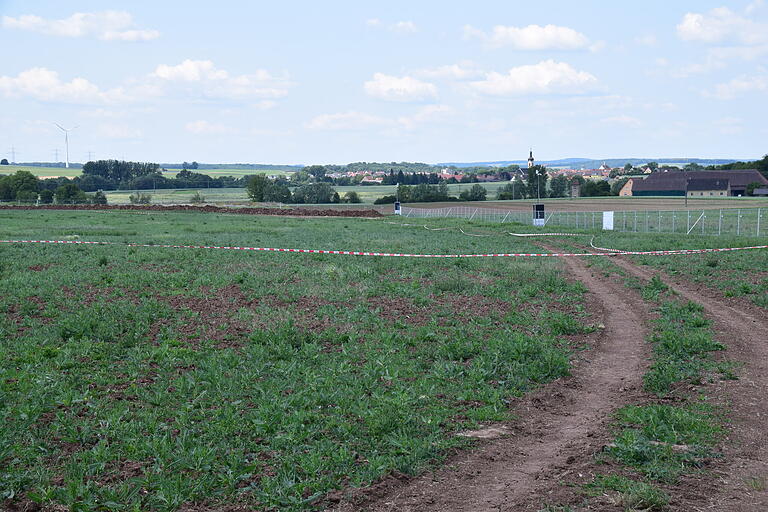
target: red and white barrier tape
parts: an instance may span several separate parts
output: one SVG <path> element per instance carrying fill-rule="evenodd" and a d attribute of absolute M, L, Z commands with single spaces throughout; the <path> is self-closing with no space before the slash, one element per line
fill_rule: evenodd
<path fill-rule="evenodd" d="M 123 245 L 131 247 L 193 249 L 239 250 L 246 251 L 303 253 L 364 256 L 400 257 L 421 258 L 466 258 L 489 257 L 567 257 L 590 256 L 643 255 L 677 255 L 760 249 L 767 249 L 768 245 L 731 248 L 693 249 L 675 250 L 645 251 L 629 251 L 617 253 L 611 252 L 583 253 L 496 253 L 474 254 L 424 254 L 392 253 L 361 251 L 349 251 L 306 249 L 271 248 L 236 246 L 179 245 L 165 244 L 151 244 L 104 242 L 69 240 L 0 240 L 0 243 L 37 244 L 109 245 Z"/>

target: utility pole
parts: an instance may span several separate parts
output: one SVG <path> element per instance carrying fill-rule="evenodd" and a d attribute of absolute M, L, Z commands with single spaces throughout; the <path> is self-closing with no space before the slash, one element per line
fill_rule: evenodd
<path fill-rule="evenodd" d="M 92 157 L 94 153 L 93 151 L 89 151 L 87 152 L 88 156 L 88 161 L 92 161 L 93 159 Z"/>
<path fill-rule="evenodd" d="M 10 152 L 11 154 L 11 163 L 14 164 L 16 163 L 16 153 L 15 146 L 11 146 Z"/>
<path fill-rule="evenodd" d="M 58 163 L 59 159 L 59 152 L 58 148 L 57 148 L 53 150 L 54 156 L 54 163 Z"/>

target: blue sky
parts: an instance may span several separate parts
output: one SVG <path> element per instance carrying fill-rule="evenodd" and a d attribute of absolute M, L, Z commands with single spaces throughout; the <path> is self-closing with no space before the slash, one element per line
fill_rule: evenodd
<path fill-rule="evenodd" d="M 287 2 L 0 1 L 0 153 L 7 158 L 15 146 L 18 161 L 51 161 L 57 148 L 62 156 L 65 141 L 53 123 L 79 127 L 71 134 L 70 159 L 83 162 L 88 156 L 164 162 L 344 163 L 354 161 L 481 161 L 523 159 L 531 145 L 538 159 L 677 156 L 711 158 L 760 158 L 768 149 L 768 2 L 759 0 L 609 2 L 601 1 L 487 1 Z"/>

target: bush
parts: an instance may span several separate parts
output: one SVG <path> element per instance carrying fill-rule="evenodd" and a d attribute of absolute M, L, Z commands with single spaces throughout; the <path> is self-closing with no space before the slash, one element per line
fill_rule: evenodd
<path fill-rule="evenodd" d="M 58 187 L 54 193 L 54 196 L 57 204 L 86 204 L 90 201 L 88 197 L 77 185 L 70 183 Z"/>
<path fill-rule="evenodd" d="M 190 202 L 194 204 L 204 203 L 205 201 L 205 197 L 198 191 L 196 191 L 194 195 L 190 198 Z"/>
<path fill-rule="evenodd" d="M 131 194 L 129 197 L 131 204 L 150 204 L 152 195 L 140 192 L 136 192 L 135 194 Z"/>
<path fill-rule="evenodd" d="M 312 184 L 302 185 L 295 190 L 293 196 L 293 200 L 295 203 L 318 204 L 331 203 L 339 196 L 328 183 L 314 183 Z"/>
<path fill-rule="evenodd" d="M 99 190 L 95 192 L 91 198 L 91 202 L 94 204 L 106 205 L 107 203 L 107 198 L 105 194 L 102 190 Z"/>
<path fill-rule="evenodd" d="M 16 200 L 20 202 L 27 203 L 35 203 L 38 198 L 38 192 L 31 190 L 23 190 L 16 193 Z"/>
<path fill-rule="evenodd" d="M 353 191 L 350 191 L 345 194 L 342 202 L 347 203 L 353 203 L 357 204 L 362 202 L 357 192 Z"/>
<path fill-rule="evenodd" d="M 481 185 L 475 184 L 468 190 L 462 191 L 459 196 L 459 199 L 465 201 L 482 201 L 486 199 L 487 194 L 487 190 Z"/>
<path fill-rule="evenodd" d="M 395 203 L 397 199 L 395 195 L 387 195 L 376 199 L 374 202 L 375 205 L 386 204 L 391 204 Z"/>

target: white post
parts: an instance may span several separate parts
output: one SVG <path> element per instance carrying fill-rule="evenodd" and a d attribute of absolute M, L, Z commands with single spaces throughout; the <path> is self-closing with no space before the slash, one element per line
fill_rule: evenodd
<path fill-rule="evenodd" d="M 762 209 L 758 208 L 757 217 L 757 223 L 756 236 L 759 236 L 760 232 L 760 226 L 761 214 L 761 210 Z"/>
<path fill-rule="evenodd" d="M 721 234 L 722 225 L 723 213 L 722 209 L 720 209 L 719 213 L 718 232 L 718 236 L 722 235 Z"/>

